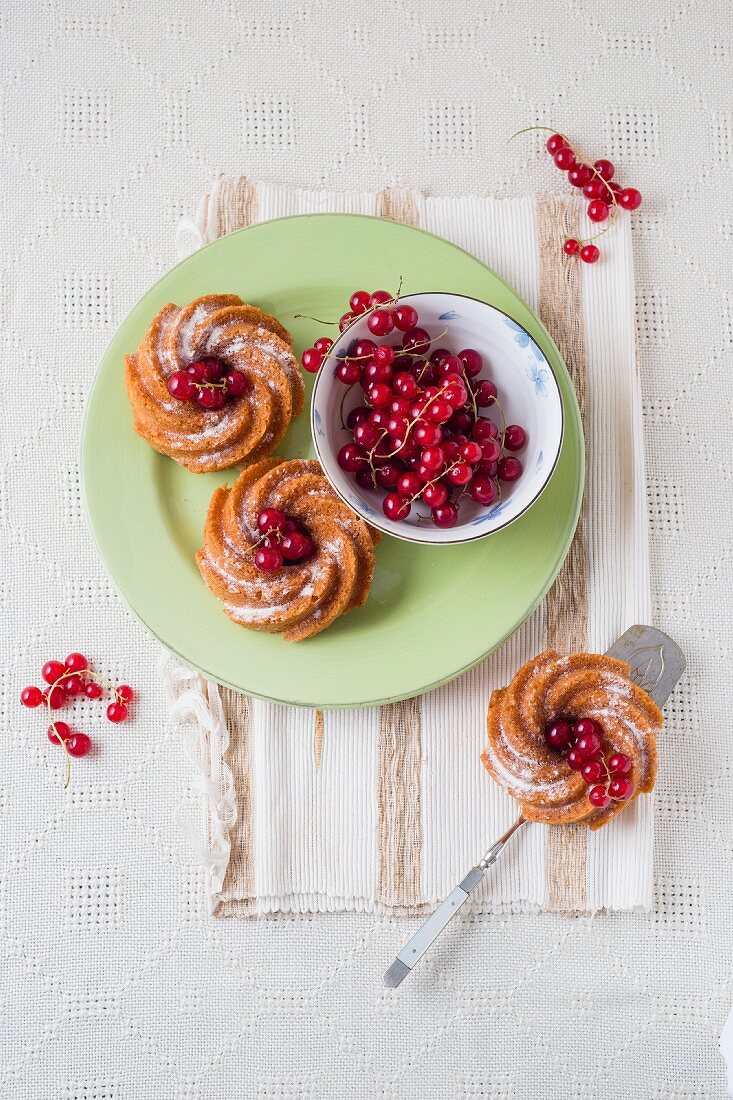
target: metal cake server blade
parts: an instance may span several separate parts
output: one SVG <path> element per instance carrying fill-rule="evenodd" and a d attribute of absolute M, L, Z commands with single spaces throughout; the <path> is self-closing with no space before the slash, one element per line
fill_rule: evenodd
<path fill-rule="evenodd" d="M 607 651 L 608 655 L 623 660 L 631 666 L 630 679 L 647 692 L 660 708 L 665 704 L 685 669 L 686 659 L 678 645 L 667 635 L 653 627 L 636 625 L 627 630 Z M 500 856 L 509 840 L 527 823 L 521 814 L 513 824 L 491 847 L 405 945 L 383 975 L 384 986 L 397 988 L 431 946 L 481 881 L 486 871 Z"/>

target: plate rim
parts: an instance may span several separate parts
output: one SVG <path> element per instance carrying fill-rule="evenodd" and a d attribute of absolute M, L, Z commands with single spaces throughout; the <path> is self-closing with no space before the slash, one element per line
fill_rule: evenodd
<path fill-rule="evenodd" d="M 426 694 L 460 677 L 499 649 L 534 612 L 552 586 L 570 550 L 578 525 L 586 481 L 586 458 L 585 435 L 574 383 L 565 359 L 539 316 L 513 287 L 487 264 L 466 249 L 420 226 L 410 226 L 374 215 L 343 212 L 313 212 L 270 219 L 241 228 L 207 243 L 177 262 L 152 283 L 134 303 L 111 335 L 97 364 L 85 404 L 79 447 L 81 489 L 88 526 L 94 545 L 114 590 L 131 613 L 165 650 L 207 679 L 236 692 L 281 705 L 328 710 L 346 710 L 381 706 Z M 101 376 L 103 363 L 132 314 L 172 273 L 209 249 L 214 249 L 230 239 L 278 223 L 308 220 L 354 220 L 387 223 L 392 229 L 424 236 L 456 251 L 482 267 L 524 305 L 535 321 L 541 333 L 565 368 L 571 388 L 571 409 L 566 411 L 563 404 L 563 439 L 571 412 L 579 435 L 579 450 L 572 519 L 565 542 L 553 565 L 546 582 L 535 599 L 494 643 L 460 668 L 421 687 L 417 693 L 410 691 L 389 696 L 337 703 L 321 703 L 303 700 L 283 699 L 235 684 L 184 656 L 149 624 L 145 615 L 133 606 L 110 569 L 100 543 L 89 499 L 87 450 L 89 443 L 89 425 L 94 405 L 93 397 Z M 546 484 L 556 475 L 556 466 Z"/>

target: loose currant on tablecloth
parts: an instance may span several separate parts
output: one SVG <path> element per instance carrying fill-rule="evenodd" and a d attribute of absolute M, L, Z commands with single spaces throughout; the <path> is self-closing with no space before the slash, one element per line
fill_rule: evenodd
<path fill-rule="evenodd" d="M 524 466 L 516 454 L 527 445 L 527 432 L 521 425 L 507 424 L 493 379 L 479 377 L 485 367 L 481 353 L 472 347 L 454 353 L 434 345 L 449 334 L 449 327 L 434 336 L 420 326 L 417 308 L 401 299 L 399 288 L 395 296 L 385 290 L 353 292 L 349 300 L 350 309 L 337 321 L 341 333 L 356 317 L 368 315 L 367 326 L 375 339 L 356 339 L 336 358 L 330 353 L 334 341 L 322 336 L 300 358 L 304 369 L 314 374 L 335 358 L 334 376 L 349 389 L 359 383 L 364 393 L 363 403 L 351 410 L 342 426 L 352 437 L 338 452 L 337 462 L 363 488 L 388 490 L 382 502 L 383 513 L 393 521 L 405 521 L 418 499 L 430 509 L 430 520 L 437 528 L 452 528 L 458 521 L 461 498 L 466 494 L 476 503 L 488 507 L 501 500 L 502 487 L 520 479 Z M 500 416 L 501 426 L 479 412 L 493 406 Z M 386 342 L 391 333 L 398 342 Z"/>
<path fill-rule="evenodd" d="M 50 660 L 44 664 L 40 675 L 49 687 L 44 690 L 34 685 L 23 689 L 20 698 L 23 706 L 33 709 L 45 704 L 51 721 L 46 734 L 52 744 L 64 746 L 67 764 L 65 787 L 69 785 L 71 757 L 84 757 L 92 748 L 93 742 L 87 734 L 72 730 L 66 722 L 54 719 L 52 713 L 77 696 L 84 696 L 91 700 L 101 699 L 105 690 L 112 691 L 113 699 L 106 708 L 107 719 L 116 725 L 126 719 L 135 694 L 128 684 L 112 685 L 90 669 L 88 659 L 82 654 L 76 651 L 69 654 L 64 662 Z"/>
<path fill-rule="evenodd" d="M 556 167 L 566 173 L 571 186 L 582 190 L 584 197 L 588 199 L 587 212 L 589 219 L 595 223 L 608 222 L 594 237 L 584 239 L 566 238 L 563 245 L 564 252 L 569 256 L 579 256 L 584 263 L 593 264 L 599 259 L 601 253 L 594 241 L 610 228 L 621 210 L 634 211 L 641 205 L 642 196 L 638 189 L 631 187 L 622 188 L 613 178 L 615 174 L 615 166 L 610 160 L 603 158 L 590 162 L 582 158 L 568 138 L 546 126 L 532 126 L 519 131 L 511 137 L 535 130 L 546 130 L 551 134 L 546 143 L 546 148 Z"/>

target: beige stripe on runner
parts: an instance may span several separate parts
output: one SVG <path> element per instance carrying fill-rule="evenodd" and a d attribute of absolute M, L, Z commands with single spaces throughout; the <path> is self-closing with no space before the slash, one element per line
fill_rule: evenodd
<path fill-rule="evenodd" d="M 219 692 L 230 736 L 229 746 L 225 754 L 224 763 L 232 772 L 237 812 L 235 822 L 230 831 L 230 856 L 221 891 L 217 898 L 213 915 L 219 917 L 246 915 L 253 911 L 255 894 L 252 783 L 250 728 L 251 724 L 251 701 L 249 697 L 228 688 L 220 687 Z"/>
<path fill-rule="evenodd" d="M 232 773 L 237 812 L 236 821 L 230 832 L 231 851 L 222 889 L 214 909 L 214 917 L 245 916 L 254 912 L 255 883 L 254 868 L 253 803 L 251 749 L 251 699 L 246 695 L 221 687 L 219 691 L 230 735 L 229 745 L 223 761 Z M 220 190 L 215 214 L 216 236 L 220 237 L 252 224 L 257 215 L 257 188 L 245 178 L 226 180 Z"/>
<path fill-rule="evenodd" d="M 421 729 L 421 699 L 413 698 L 380 708 L 377 750 L 377 868 L 376 899 L 378 904 L 397 913 L 418 912 L 422 906 L 421 872 L 422 866 L 421 774 L 422 756 Z M 411 193 L 394 189 L 385 189 L 378 193 L 377 208 L 379 215 L 412 226 L 418 224 L 418 211 Z"/>
<path fill-rule="evenodd" d="M 567 365 L 577 393 L 584 431 L 587 424 L 587 385 L 585 344 L 583 327 L 581 266 L 576 258 L 564 256 L 562 247 L 566 236 L 578 237 L 579 203 L 555 196 L 537 196 L 537 228 L 539 243 L 540 316 L 551 333 Z M 588 566 L 586 532 L 586 509 L 584 501 L 575 537 L 566 560 L 545 602 L 546 644 L 564 653 L 585 650 L 588 644 Z M 587 869 L 587 827 L 578 825 L 548 827 L 546 849 L 546 877 L 548 908 L 565 911 L 584 911 L 587 907 L 586 873 Z"/>

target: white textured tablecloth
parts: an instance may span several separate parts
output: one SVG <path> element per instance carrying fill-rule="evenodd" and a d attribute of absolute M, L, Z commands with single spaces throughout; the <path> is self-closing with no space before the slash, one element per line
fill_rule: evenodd
<path fill-rule="evenodd" d="M 632 1097 L 642 1100 L 721 1100 L 725 1086 L 716 1040 L 733 998 L 731 685 L 733 310 L 733 116 L 729 99 L 733 32 L 728 4 L 506 2 L 407 5 L 295 2 L 231 4 L 13 0 L 2 7 L 1 105 L 3 433 L 0 445 L 0 522 L 2 542 L 2 720 L 5 756 L 0 796 L 0 1096 L 33 1100 L 217 1100 L 230 1097 L 543 1098 Z M 656 901 L 653 915 L 614 915 L 590 921 L 527 915 L 465 924 L 395 995 L 381 988 L 379 974 L 412 923 L 356 914 L 217 925 L 206 917 L 199 867 L 172 820 L 189 771 L 168 727 L 157 672 L 159 650 L 116 598 L 91 545 L 82 512 L 77 461 L 84 395 L 110 333 L 142 292 L 171 265 L 174 226 L 220 171 L 314 187 L 369 188 L 392 183 L 436 192 L 517 194 L 547 187 L 553 176 L 534 136 L 505 143 L 509 133 L 538 119 L 570 132 L 593 154 L 609 154 L 646 196 L 636 221 L 638 355 L 644 393 L 655 622 L 678 638 L 689 658 L 689 675 L 671 705 L 657 795 Z M 59 758 L 36 715 L 18 712 L 17 691 L 36 677 L 41 661 L 78 645 L 142 691 L 136 723 L 115 730 L 95 724 L 103 752 L 77 766 L 71 792 L 61 790 Z"/>

